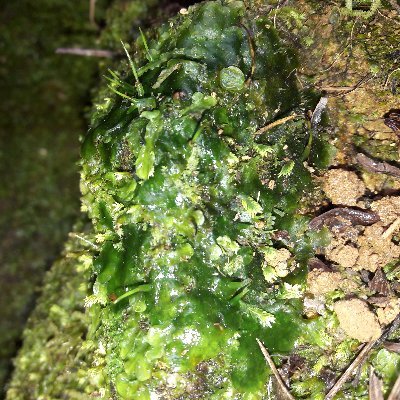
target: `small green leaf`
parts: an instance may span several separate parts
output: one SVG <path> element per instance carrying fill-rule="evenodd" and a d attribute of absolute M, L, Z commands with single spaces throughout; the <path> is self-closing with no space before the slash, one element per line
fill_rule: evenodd
<path fill-rule="evenodd" d="M 244 87 L 245 77 L 242 71 L 238 68 L 234 66 L 230 66 L 221 70 L 220 75 L 220 83 L 223 88 L 230 91 L 239 91 Z"/>
<path fill-rule="evenodd" d="M 278 178 L 285 177 L 289 176 L 291 174 L 295 164 L 293 160 L 290 161 L 284 165 L 278 175 Z"/>
<path fill-rule="evenodd" d="M 217 99 L 213 96 L 204 95 L 203 93 L 197 92 L 193 94 L 192 99 L 192 104 L 183 111 L 183 115 L 186 115 L 190 113 L 201 113 L 208 109 L 209 109 L 217 104 Z"/>
<path fill-rule="evenodd" d="M 130 66 L 136 82 L 135 81 L 135 85 L 139 97 L 142 97 L 144 93 L 143 87 L 139 81 L 138 74 L 134 64 L 131 58 L 127 49 L 122 40 L 121 39 L 121 43 L 127 56 Z"/>
<path fill-rule="evenodd" d="M 143 292 L 147 292 L 151 290 L 151 285 L 149 284 L 143 284 L 125 293 L 117 298 L 114 302 L 114 304 L 116 304 L 120 302 L 122 300 L 136 293 Z"/>
<path fill-rule="evenodd" d="M 146 180 L 153 175 L 154 171 L 155 154 L 153 150 L 153 146 L 147 145 L 141 148 L 137 159 L 135 164 L 136 168 L 136 173 L 139 178 L 143 180 Z"/>
<path fill-rule="evenodd" d="M 142 112 L 140 116 L 149 120 L 148 124 L 146 126 L 145 140 L 146 142 L 144 146 L 140 150 L 135 164 L 137 176 L 142 180 L 146 180 L 153 175 L 154 171 L 155 156 L 154 149 L 154 145 L 163 127 L 163 122 L 161 118 L 161 112 L 158 110 L 154 110 L 152 111 L 146 111 Z"/>
<path fill-rule="evenodd" d="M 240 304 L 241 306 L 248 314 L 253 316 L 257 318 L 257 319 L 264 328 L 270 328 L 275 321 L 275 316 L 272 314 L 258 307 L 242 302 Z"/>
<path fill-rule="evenodd" d="M 240 247 L 236 242 L 232 240 L 227 236 L 221 236 L 216 239 L 216 240 L 219 246 L 228 254 L 234 254 L 238 252 L 240 248 Z"/>
<path fill-rule="evenodd" d="M 263 208 L 262 207 L 259 203 L 249 196 L 242 196 L 241 198 L 241 202 L 244 209 L 247 214 L 252 218 L 254 218 L 257 214 L 261 214 L 263 212 Z"/>
<path fill-rule="evenodd" d="M 174 72 L 179 69 L 182 65 L 181 63 L 177 63 L 161 71 L 160 75 L 158 77 L 156 83 L 151 87 L 154 89 L 155 89 L 159 88 L 162 83 Z"/>

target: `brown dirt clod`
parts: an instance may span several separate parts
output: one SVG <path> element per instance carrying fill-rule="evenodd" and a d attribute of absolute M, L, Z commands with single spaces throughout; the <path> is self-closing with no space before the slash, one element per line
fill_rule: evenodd
<path fill-rule="evenodd" d="M 352 268 L 356 263 L 357 259 L 359 255 L 357 248 L 349 245 L 345 245 L 332 248 L 327 249 L 326 257 L 330 260 L 346 268 Z"/>
<path fill-rule="evenodd" d="M 342 278 L 341 273 L 337 272 L 330 272 L 324 271 L 320 269 L 314 269 L 308 273 L 307 281 L 308 291 L 315 295 L 323 295 L 333 291 L 339 288 Z"/>
<path fill-rule="evenodd" d="M 400 196 L 388 196 L 373 202 L 371 205 L 372 210 L 376 212 L 379 216 L 384 225 L 386 226 L 393 223 L 400 215 Z"/>
<path fill-rule="evenodd" d="M 396 298 L 391 298 L 388 305 L 384 308 L 378 308 L 376 312 L 379 322 L 383 325 L 387 325 L 391 323 L 397 316 L 400 312 L 400 299 Z"/>
<path fill-rule="evenodd" d="M 337 204 L 353 206 L 357 205 L 357 201 L 365 192 L 365 185 L 358 177 L 355 172 L 339 169 L 332 169 L 327 172 L 323 185 L 323 189 L 328 198 L 330 199 L 333 204 Z"/>
<path fill-rule="evenodd" d="M 359 299 L 352 299 L 348 300 L 343 300 L 337 301 L 334 305 L 334 310 L 338 318 L 340 326 L 349 337 L 359 340 L 361 342 L 368 342 L 379 338 L 382 333 L 380 325 L 376 316 L 368 307 L 367 303 Z"/>
<path fill-rule="evenodd" d="M 365 269 L 374 273 L 379 267 L 383 267 L 390 262 L 400 257 L 400 246 L 395 245 L 390 239 L 383 236 L 385 229 L 381 222 L 365 228 L 363 235 L 358 238 L 359 252 L 359 256 L 354 269 L 358 270 Z"/>

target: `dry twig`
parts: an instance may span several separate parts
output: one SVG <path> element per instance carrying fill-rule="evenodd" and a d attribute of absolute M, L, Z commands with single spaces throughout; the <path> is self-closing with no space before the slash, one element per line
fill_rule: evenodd
<path fill-rule="evenodd" d="M 97 27 L 97 25 L 95 19 L 95 12 L 96 0 L 90 0 L 89 9 L 89 20 L 90 22 L 93 26 Z"/>
<path fill-rule="evenodd" d="M 376 346 L 380 344 L 394 331 L 399 328 L 400 324 L 400 314 L 398 314 L 394 321 L 391 324 L 382 334 L 379 338 L 369 342 L 366 344 L 364 346 L 357 356 L 338 380 L 325 397 L 325 400 L 331 400 L 341 389 L 344 384 L 349 378 L 356 368 L 360 365 L 365 362 L 371 350 Z M 400 380 L 398 379 L 399 383 L 397 380 L 395 386 L 392 391 L 395 390 L 396 384 L 399 386 L 395 393 L 399 393 L 400 389 Z M 399 399 L 399 397 L 393 397 L 391 400 Z"/>
<path fill-rule="evenodd" d="M 82 56 L 90 57 L 111 58 L 112 58 L 118 54 L 109 50 L 90 49 L 78 48 L 57 48 L 56 50 L 56 54 L 66 54 Z"/>
<path fill-rule="evenodd" d="M 400 217 L 398 217 L 387 229 L 383 234 L 382 237 L 385 239 L 387 239 L 391 237 L 394 233 L 400 226 Z"/>
<path fill-rule="evenodd" d="M 264 356 L 264 357 L 272 371 L 278 383 L 280 390 L 284 393 L 287 398 L 291 400 L 295 400 L 295 399 L 291 394 L 283 381 L 281 376 L 278 371 L 268 351 L 263 344 L 257 337 L 256 339 L 258 344 Z"/>
<path fill-rule="evenodd" d="M 250 73 L 246 81 L 247 86 L 251 81 L 254 75 L 255 71 L 255 49 L 254 40 L 251 32 L 250 31 L 244 24 L 240 23 L 239 25 L 245 30 L 247 35 L 249 48 L 251 59 L 251 68 Z"/>
<path fill-rule="evenodd" d="M 400 71 L 400 68 L 396 68 L 390 72 L 387 76 L 385 80 L 384 87 L 385 89 L 390 79 L 393 74 Z"/>
<path fill-rule="evenodd" d="M 335 384 L 328 393 L 325 397 L 325 400 L 331 400 L 339 391 L 342 387 L 345 382 L 346 382 L 357 367 L 364 362 L 372 348 L 373 348 L 378 340 L 379 339 L 368 342 L 370 343 L 365 344 L 361 351 L 350 365 Z"/>
<path fill-rule="evenodd" d="M 327 86 L 319 87 L 318 89 L 327 93 L 327 94 L 331 94 L 331 96 L 342 96 L 350 93 L 361 87 L 362 84 L 367 82 L 373 78 L 372 74 L 368 74 L 364 77 L 358 82 L 353 86 L 343 86 L 339 87 L 331 86 Z"/>
<path fill-rule="evenodd" d="M 296 114 L 292 114 L 292 115 L 282 118 L 267 125 L 261 128 L 255 132 L 255 135 L 259 135 L 264 133 L 269 130 L 275 127 L 283 124 L 300 116 Z"/>
<path fill-rule="evenodd" d="M 387 400 L 396 400 L 400 399 L 400 375 L 399 375 L 395 383 L 389 396 Z"/>

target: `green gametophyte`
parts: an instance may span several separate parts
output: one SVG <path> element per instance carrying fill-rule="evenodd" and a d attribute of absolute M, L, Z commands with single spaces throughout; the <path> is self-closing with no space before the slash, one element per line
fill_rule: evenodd
<path fill-rule="evenodd" d="M 305 201 L 312 188 L 310 172 L 304 165 L 305 159 L 316 168 L 323 166 L 324 143 L 317 128 L 312 131 L 302 116 L 307 103 L 315 104 L 315 95 L 298 91 L 293 72 L 297 65 L 295 54 L 279 38 L 269 19 L 246 7 L 242 1 L 215 1 L 196 5 L 156 31 L 153 39 L 138 46 L 136 59 L 130 63 L 134 72 L 122 77 L 112 72 L 110 87 L 115 94 L 103 113 L 98 114 L 83 144 L 82 187 L 83 203 L 93 222 L 101 249 L 94 261 L 95 279 L 92 311 L 94 330 L 105 355 L 108 387 L 117 399 L 262 399 L 265 395 L 269 373 L 255 339 L 259 338 L 275 353 L 289 352 L 304 326 L 299 295 L 304 264 L 312 249 L 306 233 L 307 219 L 296 214 L 300 201 Z M 275 230 L 287 230 L 288 242 L 275 241 Z M 280 119 L 286 121 L 263 130 L 259 129 Z"/>

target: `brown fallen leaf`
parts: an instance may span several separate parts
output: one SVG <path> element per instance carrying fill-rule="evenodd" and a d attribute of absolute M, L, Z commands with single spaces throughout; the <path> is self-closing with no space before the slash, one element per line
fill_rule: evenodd
<path fill-rule="evenodd" d="M 369 283 L 369 288 L 373 291 L 382 295 L 386 296 L 390 294 L 390 286 L 386 278 L 386 276 L 384 272 L 383 272 L 381 268 L 379 268 L 372 279 Z"/>
<path fill-rule="evenodd" d="M 383 343 L 383 347 L 388 350 L 393 352 L 400 353 L 400 343 L 394 342 L 386 341 Z"/>
<path fill-rule="evenodd" d="M 366 170 L 373 173 L 381 173 L 399 178 L 400 176 L 400 168 L 399 168 L 384 161 L 377 161 L 369 157 L 362 153 L 358 153 L 356 156 L 356 162 L 360 165 Z"/>
<path fill-rule="evenodd" d="M 375 370 L 371 367 L 370 366 L 369 385 L 369 400 L 384 400 L 383 389 L 383 385 L 382 381 L 378 378 L 374 371 Z"/>

